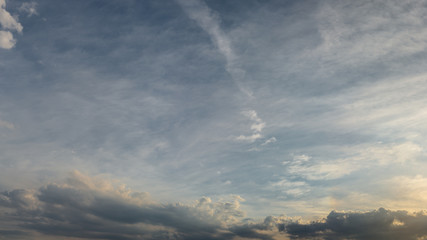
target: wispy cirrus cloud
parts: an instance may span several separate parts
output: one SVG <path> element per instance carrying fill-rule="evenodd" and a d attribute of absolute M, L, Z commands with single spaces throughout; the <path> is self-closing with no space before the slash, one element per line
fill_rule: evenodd
<path fill-rule="evenodd" d="M 211 10 L 203 0 L 177 0 L 191 19 L 195 20 L 200 27 L 209 34 L 213 43 L 216 45 L 221 54 L 225 57 L 226 61 L 226 70 L 231 76 L 235 83 L 243 93 L 250 97 L 254 97 L 252 91 L 246 87 L 243 82 L 246 74 L 245 70 L 239 66 L 238 62 L 238 58 L 234 52 L 232 46 L 231 40 L 223 31 L 220 26 L 221 21 L 219 16 L 215 12 Z"/>
<path fill-rule="evenodd" d="M 427 37 L 427 31 L 422 27 L 424 24 L 426 11 L 423 1 L 418 1 L 404 2 L 400 1 L 384 2 L 378 2 L 372 3 L 365 1 L 355 4 L 356 3 L 347 4 L 337 1 L 329 1 L 321 3 L 316 15 L 319 32 L 322 39 L 321 44 L 311 53 L 307 52 L 308 55 L 318 57 L 326 62 L 331 61 L 339 65 L 354 66 L 358 66 L 371 63 L 380 59 L 387 60 L 391 60 L 397 57 L 406 56 L 419 52 L 424 51 Z M 332 69 L 332 66 L 324 64 L 325 68 Z M 397 18 L 394 16 L 402 16 Z"/>
<path fill-rule="evenodd" d="M 422 147 L 412 142 L 406 142 L 399 144 L 383 144 L 379 143 L 374 146 L 370 145 L 358 146 L 343 148 L 342 153 L 348 156 L 342 158 L 318 159 L 313 159 L 313 157 L 308 155 L 296 155 L 290 160 L 285 160 L 283 163 L 289 173 L 311 180 L 324 180 L 337 179 L 362 169 L 378 166 L 383 166 L 399 164 L 403 164 L 415 161 L 424 155 L 424 151 Z"/>

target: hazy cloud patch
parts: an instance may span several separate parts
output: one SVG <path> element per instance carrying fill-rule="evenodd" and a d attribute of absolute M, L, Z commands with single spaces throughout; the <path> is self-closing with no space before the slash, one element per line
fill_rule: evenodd
<path fill-rule="evenodd" d="M 7 121 L 1 120 L 0 118 L 0 127 L 3 127 L 11 130 L 15 129 L 15 125 L 14 124 Z M 1 32 L 0 30 L 0 40 L 1 38 L 2 30 Z"/>
<path fill-rule="evenodd" d="M 392 164 L 403 164 L 412 161 L 416 161 L 419 157 L 424 155 L 424 151 L 422 147 L 412 142 L 399 143 L 385 144 L 381 143 L 343 148 L 340 150 L 339 155 L 346 155 L 340 158 L 320 159 L 313 159 L 313 157 L 305 154 L 297 155 L 292 156 L 292 160 L 286 160 L 282 163 L 286 168 L 289 173 L 296 175 L 302 176 L 307 179 L 312 180 L 320 180 L 337 179 L 356 171 L 366 168 L 376 166 L 384 166 Z"/>
<path fill-rule="evenodd" d="M 37 8 L 36 10 L 37 4 L 36 2 L 25 2 L 20 6 L 18 10 L 21 12 L 26 13 L 27 13 L 27 17 L 30 17 L 34 15 L 38 15 Z"/>

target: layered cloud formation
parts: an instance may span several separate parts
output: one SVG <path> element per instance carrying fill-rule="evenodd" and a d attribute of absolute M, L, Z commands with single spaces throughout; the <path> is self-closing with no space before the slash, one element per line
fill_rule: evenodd
<path fill-rule="evenodd" d="M 48 236 L 54 236 L 107 239 L 231 239 L 239 236 L 253 238 L 271 239 L 270 234 L 263 233 L 262 230 L 275 230 L 275 226 L 269 223 L 262 224 L 244 223 L 240 222 L 244 214 L 240 208 L 240 203 L 243 199 L 238 196 L 231 196 L 229 201 L 223 201 L 213 202 L 210 198 L 204 197 L 190 204 L 163 204 L 153 201 L 147 193 L 134 192 L 122 186 L 116 187 L 108 181 L 87 177 L 75 171 L 66 181 L 60 184 L 49 184 L 37 190 L 15 190 L 2 192 L 0 196 L 1 216 L 1 221 L 3 228 L 0 232 L 11 237 L 32 236 L 34 231 Z"/>
<path fill-rule="evenodd" d="M 247 238 L 270 239 L 386 239 L 392 234 L 400 239 L 423 238 L 424 210 L 427 205 L 427 124 L 427 71 L 427 30 L 427 5 L 425 0 L 401 1 L 306 1 L 256 0 L 216 1 L 210 0 L 120 1 L 0 0 L 0 169 L 1 237 L 52 239 L 63 238 L 136 239 L 237 239 Z M 76 173 L 64 181 L 57 180 L 73 169 L 83 170 L 90 176 L 106 175 L 125 183 L 135 191 L 110 182 Z"/>
<path fill-rule="evenodd" d="M 268 216 L 262 220 L 248 219 L 240 208 L 241 196 L 230 196 L 229 201 L 213 201 L 209 198 L 205 197 L 188 204 L 178 203 L 163 204 L 151 199 L 148 193 L 132 191 L 124 186 L 98 177 L 93 179 L 78 172 L 73 172 L 70 177 L 60 183 L 52 183 L 35 190 L 13 190 L 0 193 L 0 233 L 8 239 L 21 238 L 42 239 L 53 237 L 72 237 L 94 239 L 283 239 L 419 239 L 427 235 L 427 215 L 423 212 L 411 214 L 405 211 L 392 211 L 381 208 L 370 212 L 331 212 L 324 220 L 307 223 L 284 216 L 280 217 Z"/>

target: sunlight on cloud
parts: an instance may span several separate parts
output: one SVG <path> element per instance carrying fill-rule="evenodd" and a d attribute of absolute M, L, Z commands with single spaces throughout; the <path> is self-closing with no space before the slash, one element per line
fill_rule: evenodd
<path fill-rule="evenodd" d="M 16 41 L 13 37 L 12 33 L 8 31 L 0 31 L 0 48 L 9 49 L 10 49 L 15 45 Z"/>
<path fill-rule="evenodd" d="M 243 237 L 269 239 L 271 235 L 280 234 L 275 223 L 279 220 L 250 223 L 241 222 L 245 214 L 240 208 L 240 203 L 245 200 L 237 195 L 230 196 L 230 200 L 214 201 L 208 197 L 203 197 L 198 200 L 188 204 L 179 203 L 163 204 L 152 200 L 147 193 L 133 191 L 118 183 L 113 183 L 99 177 L 90 177 L 75 171 L 63 183 L 51 183 L 36 190 L 13 190 L 0 193 L 0 223 L 7 222 L 9 214 L 15 214 L 15 221 L 10 223 L 27 234 L 41 233 L 52 236 L 63 236 L 93 238 L 101 236 L 105 239 L 228 239 L 235 237 Z M 79 228 L 78 233 L 73 229 Z"/>
<path fill-rule="evenodd" d="M 258 117 L 257 112 L 254 110 L 248 110 L 250 111 L 246 111 L 242 112 L 243 115 L 250 119 L 253 123 L 251 124 L 250 128 L 253 132 L 252 135 L 241 135 L 235 138 L 236 140 L 241 141 L 253 142 L 257 140 L 258 139 L 263 138 L 262 131 L 265 128 L 266 124 L 262 119 Z"/>
<path fill-rule="evenodd" d="M 0 26 L 4 29 L 15 31 L 19 33 L 22 33 L 22 29 L 23 29 L 22 25 L 13 17 L 10 14 L 5 8 L 6 8 L 6 1 L 4 0 L 0 0 Z M 4 30 L 0 31 L 0 48 L 9 49 L 15 46 L 16 41 L 13 37 L 12 33 L 9 31 L 2 31 Z"/>
<path fill-rule="evenodd" d="M 427 205 L 426 153 L 427 139 L 427 74 L 425 68 L 427 61 L 427 6 L 424 0 L 404 1 L 366 0 L 346 2 L 336 0 L 314 1 L 245 1 L 178 0 L 172 1 L 110 1 L 0 0 L 0 95 L 0 239 L 169 239 L 173 240 L 224 239 L 365 239 L 420 239 L 426 237 L 427 221 L 423 207 Z M 88 175 L 75 171 L 64 177 L 71 169 L 83 169 Z"/>
<path fill-rule="evenodd" d="M 418 145 L 411 142 L 405 142 L 400 144 L 378 144 L 375 146 L 366 146 L 366 145 L 344 148 L 344 153 L 349 156 L 345 158 L 331 159 L 319 160 L 321 159 L 312 159 L 312 157 L 307 155 L 295 155 L 292 160 L 287 160 L 283 162 L 287 172 L 304 177 L 310 180 L 319 180 L 336 179 L 344 176 L 364 168 L 369 168 L 375 166 L 394 164 L 403 164 L 410 161 L 414 162 L 419 157 L 424 155 L 423 149 Z"/>
<path fill-rule="evenodd" d="M 423 206 L 427 205 L 427 179 L 422 175 L 417 175 L 415 176 L 397 176 L 383 182 L 383 187 L 388 195 L 388 201 L 384 203 L 395 209 L 403 208 L 417 210 L 424 210 Z"/>

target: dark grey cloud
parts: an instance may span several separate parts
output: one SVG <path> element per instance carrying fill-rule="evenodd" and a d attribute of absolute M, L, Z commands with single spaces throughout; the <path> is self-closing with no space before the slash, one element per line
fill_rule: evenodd
<path fill-rule="evenodd" d="M 271 239 L 271 234 L 258 232 L 258 230 L 268 230 L 263 224 L 240 224 L 239 219 L 245 215 L 239 208 L 239 196 L 232 201 L 214 202 L 209 198 L 203 198 L 191 204 L 163 204 L 152 201 L 146 193 L 137 193 L 121 188 L 114 188 L 107 182 L 96 182 L 77 173 L 62 184 L 48 184 L 37 191 L 19 190 L 8 191 L 0 193 L 0 206 L 3 212 L 0 222 L 14 222 L 14 227 L 20 230 L 0 229 L 11 235 L 36 232 L 49 236 L 59 236 L 98 239 L 231 239 L 237 236 L 248 238 Z"/>
<path fill-rule="evenodd" d="M 0 224 L 0 233 L 13 237 L 31 236 L 36 239 L 41 234 L 45 237 L 70 237 L 90 239 L 235 239 L 301 239 L 417 239 L 427 235 L 427 216 L 424 212 L 410 213 L 403 211 L 393 211 L 382 208 L 368 212 L 340 212 L 332 211 L 324 220 L 307 223 L 302 223 L 286 217 L 267 216 L 263 221 L 243 219 L 244 213 L 240 208 L 241 198 L 237 196 L 227 201 L 214 201 L 206 197 L 192 203 L 175 203 L 163 204 L 152 200 L 148 193 L 134 192 L 124 187 L 116 187 L 108 181 L 87 177 L 75 171 L 66 181 L 46 185 L 37 190 L 13 190 L 0 193 Z"/>
<path fill-rule="evenodd" d="M 382 207 L 377 210 L 363 213 L 353 212 L 342 213 L 334 211 L 331 212 L 324 221 L 319 221 L 308 224 L 292 223 L 284 226 L 285 231 L 290 234 L 292 239 L 311 239 L 315 238 L 326 239 L 389 239 L 403 240 L 418 239 L 427 235 L 427 216 L 422 212 L 411 214 L 405 211 L 395 211 L 387 210 Z"/>

